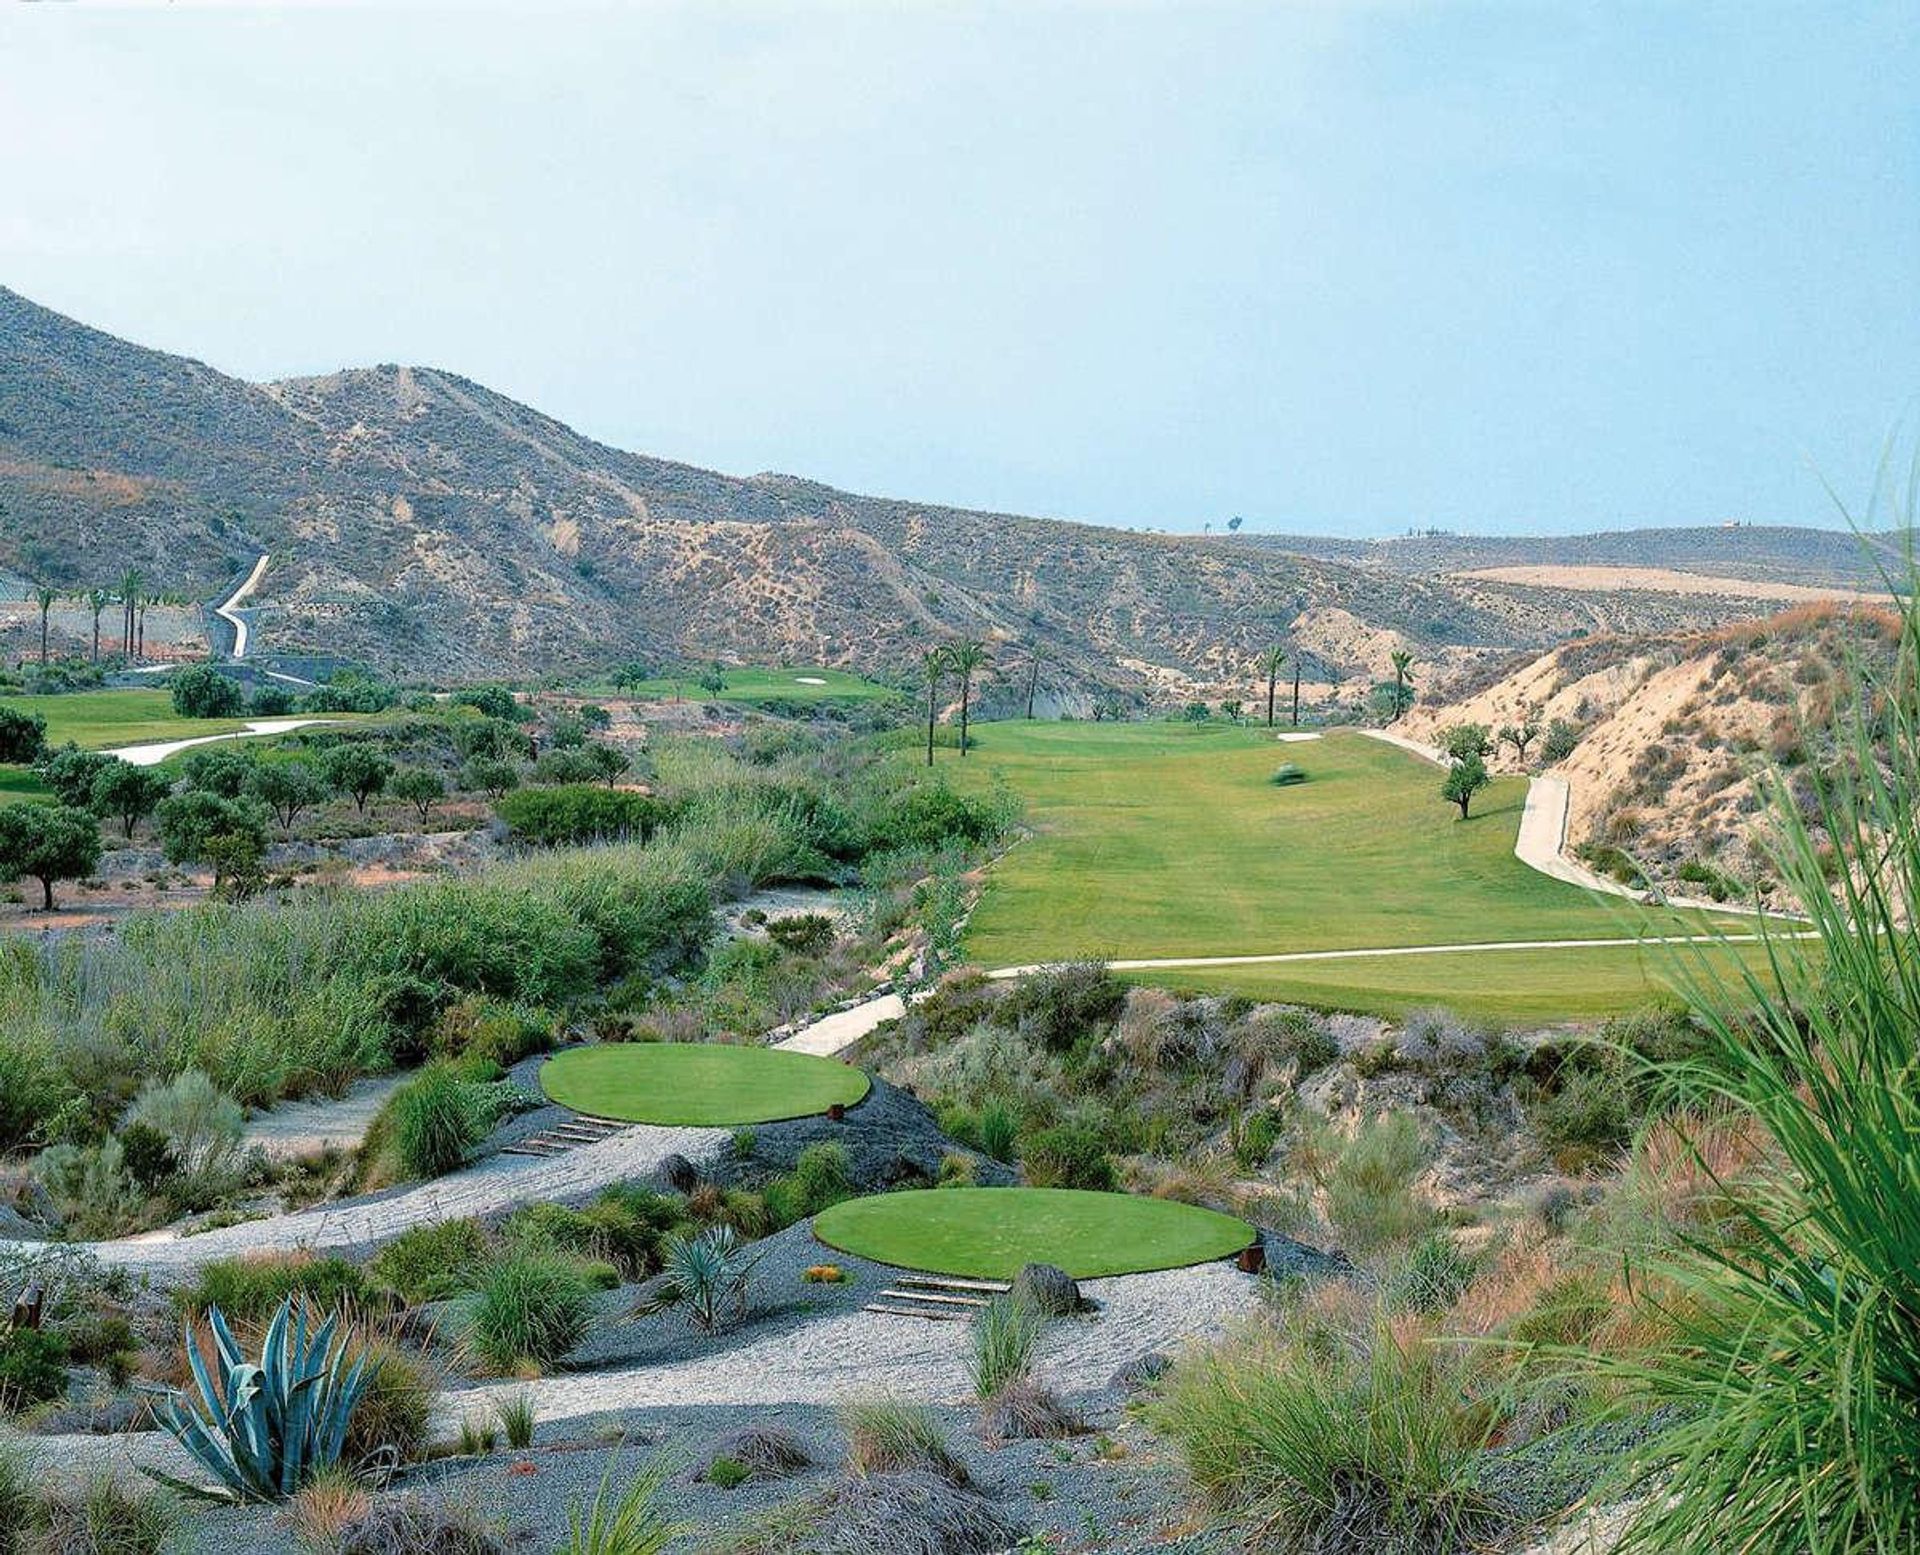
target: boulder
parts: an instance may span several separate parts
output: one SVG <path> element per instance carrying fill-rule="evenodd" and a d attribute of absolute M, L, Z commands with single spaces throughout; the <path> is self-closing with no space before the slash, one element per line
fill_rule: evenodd
<path fill-rule="evenodd" d="M 1147 1389 L 1159 1381 L 1171 1367 L 1173 1359 L 1163 1351 L 1148 1351 L 1122 1365 L 1109 1380 L 1109 1386 L 1132 1393 Z"/>
<path fill-rule="evenodd" d="M 701 1183 L 701 1173 L 688 1158 L 678 1153 L 670 1153 L 661 1160 L 657 1168 L 657 1176 L 664 1185 L 673 1191 L 684 1195 L 692 1193 Z"/>
<path fill-rule="evenodd" d="M 1078 1285 L 1064 1270 L 1052 1265 L 1030 1263 L 1022 1267 L 1012 1284 L 1013 1295 L 1043 1315 L 1050 1317 L 1069 1316 L 1081 1310 L 1083 1301 Z"/>

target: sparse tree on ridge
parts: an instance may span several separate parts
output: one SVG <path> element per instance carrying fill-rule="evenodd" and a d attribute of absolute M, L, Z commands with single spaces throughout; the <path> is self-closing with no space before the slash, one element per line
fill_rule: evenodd
<path fill-rule="evenodd" d="M 49 661 L 49 620 L 50 610 L 59 597 L 58 591 L 49 586 L 41 585 L 34 590 L 34 601 L 38 606 L 40 614 L 40 662 L 44 667 Z"/>
<path fill-rule="evenodd" d="M 1266 681 L 1266 725 L 1270 728 L 1274 727 L 1276 688 L 1280 671 L 1289 656 L 1282 645 L 1276 643 L 1263 652 L 1258 661 L 1258 666 Z"/>
<path fill-rule="evenodd" d="M 1395 677 L 1394 710 L 1389 722 L 1397 722 L 1413 699 L 1410 692 L 1411 680 L 1410 669 L 1415 657 L 1411 651 L 1402 649 L 1391 651 L 1390 658 Z"/>
<path fill-rule="evenodd" d="M 960 679 L 960 732 L 959 751 L 962 758 L 967 755 L 971 689 L 974 676 L 990 663 L 988 644 L 979 639 L 964 639 L 947 646 L 948 667 Z"/>
<path fill-rule="evenodd" d="M 1516 723 L 1504 726 L 1498 731 L 1497 738 L 1500 743 L 1512 745 L 1519 761 L 1524 765 L 1528 746 L 1542 731 L 1542 726 L 1536 709 L 1526 709 Z"/>
<path fill-rule="evenodd" d="M 922 657 L 922 667 L 927 689 L 927 727 L 926 758 L 928 767 L 934 766 L 935 736 L 938 704 L 937 699 L 938 687 L 948 667 L 947 655 L 943 647 L 926 651 Z"/>

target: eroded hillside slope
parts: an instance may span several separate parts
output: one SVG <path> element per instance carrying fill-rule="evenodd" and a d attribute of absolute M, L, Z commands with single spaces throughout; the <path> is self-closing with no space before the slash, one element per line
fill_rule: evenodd
<path fill-rule="evenodd" d="M 1846 683 L 1842 668 L 1856 655 L 1883 662 L 1896 646 L 1897 620 L 1889 609 L 1824 603 L 1710 631 L 1583 639 L 1493 672 L 1490 682 L 1440 702 L 1417 706 L 1399 726 L 1412 737 L 1434 741 L 1450 725 L 1474 721 L 1496 731 L 1531 719 L 1544 729 L 1557 721 L 1578 740 L 1553 766 L 1571 785 L 1568 845 L 1592 864 L 1621 878 L 1724 899 L 1742 899 L 1758 888 L 1763 899 L 1787 907 L 1767 868 L 1756 821 L 1762 811 L 1761 773 L 1777 769 L 1791 780 L 1832 759 L 1833 719 Z M 1503 745 L 1493 765 L 1517 772 L 1523 765 L 1511 745 Z M 1529 748 L 1526 767 L 1539 767 L 1547 737 L 1544 731 Z"/>

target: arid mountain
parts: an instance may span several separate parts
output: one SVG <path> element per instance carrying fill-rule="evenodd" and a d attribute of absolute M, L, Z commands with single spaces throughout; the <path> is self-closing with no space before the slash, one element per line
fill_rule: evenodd
<path fill-rule="evenodd" d="M 636 658 L 810 661 L 901 674 L 929 644 L 953 632 L 1041 643 L 1054 691 L 1070 700 L 1104 684 L 1158 697 L 1239 675 L 1252 652 L 1278 635 L 1293 639 L 1319 679 L 1365 683 L 1398 644 L 1446 666 L 1596 630 L 1650 630 L 1764 611 L 1765 603 L 1657 592 L 1587 593 L 1465 577 L 1428 578 L 1231 539 L 1180 538 L 858 496 L 790 476 L 733 477 L 610 448 L 448 371 L 388 366 L 256 386 L 92 330 L 0 288 L 0 569 L 76 591 L 139 566 L 153 586 L 212 599 L 267 552 L 272 559 L 258 596 L 257 638 L 269 650 L 336 653 L 427 676 L 529 675 Z"/>
<path fill-rule="evenodd" d="M 1531 717 L 1577 727 L 1579 740 L 1556 767 L 1571 787 L 1568 844 L 1596 867 L 1629 880 L 1644 880 L 1683 894 L 1744 897 L 1756 883 L 1778 905 L 1756 827 L 1763 810 L 1760 773 L 1779 770 L 1791 780 L 1831 761 L 1837 700 L 1846 694 L 1845 666 L 1859 660 L 1884 671 L 1898 638 L 1894 612 L 1868 605 L 1810 605 L 1715 630 L 1586 639 L 1516 663 L 1447 701 L 1417 706 L 1400 725 L 1411 737 L 1433 741 L 1450 725 L 1473 721 L 1496 731 Z M 1494 765 L 1506 771 L 1522 770 L 1511 747 L 1503 747 Z M 1529 750 L 1528 769 L 1540 767 L 1544 739 Z"/>

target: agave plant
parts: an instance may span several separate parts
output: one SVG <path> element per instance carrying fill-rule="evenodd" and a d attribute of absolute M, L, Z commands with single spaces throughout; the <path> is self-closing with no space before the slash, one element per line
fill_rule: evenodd
<path fill-rule="evenodd" d="M 663 1249 L 664 1271 L 650 1296 L 635 1310 L 638 1317 L 677 1307 L 685 1308 L 693 1326 L 710 1333 L 727 1321 L 743 1318 L 747 1310 L 750 1278 L 759 1256 L 747 1254 L 732 1226 L 715 1226 L 692 1236 L 669 1237 Z"/>
<path fill-rule="evenodd" d="M 244 1502 L 284 1500 L 299 1491 L 309 1477 L 340 1462 L 353 1412 L 368 1381 L 365 1356 L 349 1364 L 347 1339 L 336 1335 L 340 1314 L 332 1314 L 310 1334 L 308 1309 L 291 1296 L 282 1302 L 266 1329 L 258 1365 L 250 1362 L 217 1306 L 206 1314 L 218 1365 L 217 1378 L 201 1354 L 191 1320 L 185 1326 L 185 1347 L 199 1395 L 198 1407 L 178 1393 L 169 1401 L 163 1424 L 222 1487 L 221 1498 Z M 172 1487 L 205 1496 L 203 1489 L 156 1474 Z"/>

